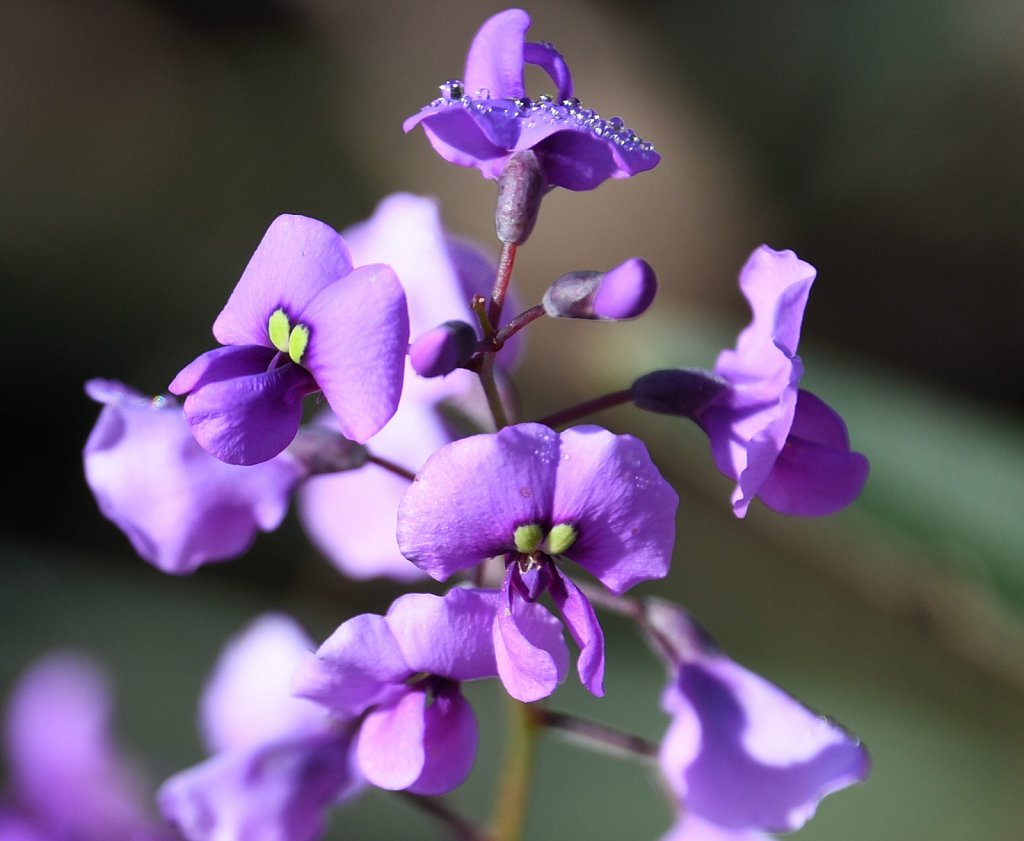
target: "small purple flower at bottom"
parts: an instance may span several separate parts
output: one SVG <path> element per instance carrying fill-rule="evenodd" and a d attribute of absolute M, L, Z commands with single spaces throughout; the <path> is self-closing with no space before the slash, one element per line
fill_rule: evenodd
<path fill-rule="evenodd" d="M 251 544 L 257 531 L 270 531 L 278 527 L 285 516 L 292 491 L 306 473 L 300 464 L 286 453 L 251 468 L 227 464 L 210 455 L 196 443 L 179 405 L 171 398 L 146 396 L 116 381 L 93 379 L 86 384 L 86 394 L 104 406 L 83 450 L 85 477 L 102 513 L 124 532 L 141 557 L 166 573 L 188 574 L 204 563 L 228 559 L 242 554 Z"/>
<path fill-rule="evenodd" d="M 472 769 L 477 747 L 477 723 L 471 707 L 461 693 L 460 682 L 497 676 L 490 630 L 497 599 L 494 591 L 452 589 L 445 597 L 413 593 L 397 598 L 385 616 L 364 614 L 345 621 L 314 655 L 308 655 L 295 677 L 295 694 L 316 701 L 342 720 L 359 720 L 354 752 L 358 767 L 367 780 L 382 788 L 431 795 L 446 793 L 460 785 Z"/>
<path fill-rule="evenodd" d="M 225 346 L 203 354 L 178 373 L 168 390 L 185 396 L 184 411 L 198 442 L 216 457 L 233 464 L 255 464 L 276 456 L 293 440 L 300 424 L 304 396 L 321 390 L 338 419 L 343 435 L 362 444 L 393 416 L 400 397 L 409 332 L 405 294 L 393 270 L 387 265 L 365 265 L 354 270 L 348 247 L 341 236 L 323 222 L 300 216 L 280 216 L 271 224 L 213 327 L 214 336 Z"/>
<path fill-rule="evenodd" d="M 572 76 L 561 54 L 550 44 L 525 41 L 531 20 L 522 9 L 508 9 L 486 20 L 474 38 L 467 57 L 463 82 L 451 81 L 441 87 L 443 95 L 406 120 L 403 127 L 406 132 L 421 124 L 435 150 L 449 163 L 478 168 L 485 177 L 498 180 L 510 158 L 517 153 L 533 150 L 548 185 L 575 190 L 591 190 L 608 178 L 625 178 L 657 166 L 661 156 L 616 117 L 606 121 L 574 99 Z M 540 67 L 553 81 L 556 93 L 532 100 L 525 96 L 524 69 L 527 64 Z"/>
<path fill-rule="evenodd" d="M 798 829 L 813 816 L 819 801 L 828 794 L 867 778 L 871 759 L 862 744 L 834 722 L 811 711 L 777 687 L 728 658 L 683 610 L 660 600 L 647 600 L 647 624 L 655 648 L 667 662 L 670 678 L 661 703 L 673 719 L 661 746 L 660 761 L 663 774 L 679 801 L 685 817 L 673 838 L 744 841 L 760 832 L 788 832 Z"/>
<path fill-rule="evenodd" d="M 292 673 L 313 644 L 293 620 L 283 615 L 267 614 L 257 620 L 226 647 L 202 696 L 199 724 L 213 757 L 168 779 L 156 795 L 161 812 L 190 841 L 280 841 L 312 841 L 324 833 L 327 808 L 352 798 L 361 790 L 363 782 L 351 762 L 352 724 L 331 719 L 319 706 L 291 695 Z"/>
<path fill-rule="evenodd" d="M 596 426 L 581 426 L 558 433 L 540 424 L 519 424 L 492 435 L 477 435 L 447 445 L 428 460 L 401 501 L 398 518 L 398 543 L 403 554 L 438 581 L 458 571 L 475 567 L 487 558 L 502 557 L 505 566 L 500 605 L 493 620 L 498 671 L 508 692 L 519 700 L 532 701 L 550 694 L 563 676 L 564 641 L 540 637 L 523 619 L 526 606 L 533 606 L 544 592 L 550 593 L 580 650 L 577 668 L 582 683 L 595 695 L 603 694 L 604 649 L 603 634 L 587 597 L 558 567 L 569 558 L 617 594 L 642 581 L 664 577 L 668 573 L 674 537 L 677 496 L 652 463 L 644 445 L 631 435 L 615 435 Z"/>
<path fill-rule="evenodd" d="M 146 785 L 132 764 L 120 754 L 110 731 L 112 703 L 104 677 L 90 661 L 75 653 L 53 654 L 33 665 L 18 683 L 9 700 L 6 721 L 7 770 L 10 789 L 0 806 L 0 839 L 12 841 L 172 841 L 174 834 L 151 817 L 145 805 L 149 798 Z"/>

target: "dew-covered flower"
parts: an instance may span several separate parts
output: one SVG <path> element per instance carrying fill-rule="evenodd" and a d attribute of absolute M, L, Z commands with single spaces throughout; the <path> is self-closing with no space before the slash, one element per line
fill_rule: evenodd
<path fill-rule="evenodd" d="M 797 830 L 812 817 L 820 800 L 828 794 L 865 779 L 870 771 L 869 755 L 859 741 L 834 722 L 811 711 L 782 690 L 727 657 L 684 610 L 654 599 L 646 601 L 646 624 L 654 647 L 668 665 L 669 681 L 662 698 L 663 708 L 673 719 L 661 745 L 660 764 L 664 776 L 686 815 L 669 839 L 741 841 L 760 838 L 760 832 L 787 832 Z"/>
<path fill-rule="evenodd" d="M 0 805 L 0 838 L 12 841 L 169 841 L 176 836 L 148 813 L 148 789 L 134 765 L 120 753 L 111 733 L 112 702 L 106 681 L 98 668 L 88 659 L 74 652 L 55 653 L 34 664 L 16 685 L 8 703 L 5 731 L 9 790 Z"/>
<path fill-rule="evenodd" d="M 278 527 L 286 514 L 291 493 L 304 474 L 302 466 L 286 452 L 251 468 L 227 464 L 211 456 L 195 441 L 179 404 L 171 397 L 147 397 L 119 382 L 95 379 L 86 383 L 86 393 L 104 406 L 83 450 L 85 477 L 102 513 L 123 531 L 141 557 L 163 571 L 175 574 L 190 573 L 203 563 L 236 557 L 248 549 L 258 531 L 270 531 Z"/>
<path fill-rule="evenodd" d="M 741 271 L 740 286 L 753 311 L 753 320 L 740 334 L 735 348 L 721 352 L 712 372 L 685 370 L 652 372 L 633 383 L 633 400 L 641 409 L 689 416 L 707 432 L 717 469 L 738 483 L 732 497 L 734 512 L 742 518 L 755 496 L 770 508 L 785 514 L 812 516 L 834 513 L 856 500 L 866 481 L 869 467 L 866 457 L 851 450 L 846 426 L 839 415 L 815 395 L 799 388 L 804 367 L 797 351 L 805 306 L 816 271 L 790 251 L 775 251 L 764 245 L 755 250 Z"/>
<path fill-rule="evenodd" d="M 512 155 L 532 149 L 549 185 L 575 190 L 591 190 L 608 178 L 624 178 L 655 167 L 661 156 L 617 117 L 605 120 L 574 98 L 572 76 L 561 54 L 549 43 L 526 42 L 526 33 L 531 23 L 529 15 L 521 9 L 508 9 L 486 20 L 470 46 L 462 81 L 450 81 L 441 86 L 442 95 L 403 123 L 405 132 L 421 124 L 436 152 L 455 165 L 478 168 L 485 177 L 498 179 Z M 524 68 L 527 64 L 539 67 L 551 78 L 555 93 L 531 99 L 525 95 Z"/>
<path fill-rule="evenodd" d="M 343 623 L 314 654 L 309 654 L 295 677 L 295 693 L 323 705 L 339 718 L 359 721 L 354 750 L 356 762 L 365 779 L 382 788 L 431 795 L 447 792 L 461 784 L 470 772 L 476 754 L 477 724 L 472 709 L 461 693 L 460 682 L 497 676 L 491 626 L 498 596 L 494 591 L 455 589 L 443 597 L 426 594 L 406 594 L 395 601 L 386 615 L 362 614 Z"/>
<path fill-rule="evenodd" d="M 278 614 L 265 614 L 226 646 L 204 691 L 200 708 L 200 726 L 211 758 L 170 778 L 161 786 L 157 798 L 161 812 L 190 841 L 311 841 L 323 835 L 328 808 L 354 797 L 364 785 L 351 760 L 351 723 L 333 719 L 319 706 L 291 694 L 291 680 L 296 667 L 313 646 L 311 640 L 291 618 Z"/>
<path fill-rule="evenodd" d="M 362 443 L 379 430 L 395 412 L 400 397 L 409 332 L 405 295 L 395 272 L 387 265 L 366 265 L 354 269 L 349 249 L 342 237 L 326 224 L 306 217 L 285 215 L 274 219 L 213 327 L 214 336 L 225 346 L 203 354 L 179 372 L 169 387 L 174 394 L 187 394 L 183 408 L 199 444 L 220 459 L 235 464 L 255 464 L 277 456 L 293 439 L 300 424 L 303 396 L 321 391 L 337 418 L 343 435 Z"/>
<path fill-rule="evenodd" d="M 582 682 L 594 695 L 603 694 L 604 637 L 588 598 L 559 567 L 569 558 L 618 595 L 638 582 L 664 577 L 668 572 L 674 537 L 677 496 L 652 463 L 643 443 L 629 435 L 616 435 L 595 426 L 581 426 L 558 433 L 540 424 L 522 424 L 453 442 L 430 457 L 403 498 L 398 513 L 398 543 L 403 554 L 438 581 L 494 557 L 503 557 L 505 567 L 499 608 L 493 622 L 498 671 L 509 694 L 526 702 L 548 695 L 562 678 L 563 640 L 554 643 L 537 638 L 534 627 L 524 622 L 524 608 L 549 591 L 580 651 L 577 669 Z"/>

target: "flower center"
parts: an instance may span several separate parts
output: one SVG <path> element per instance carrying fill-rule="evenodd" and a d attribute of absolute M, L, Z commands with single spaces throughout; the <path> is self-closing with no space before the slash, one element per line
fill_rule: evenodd
<path fill-rule="evenodd" d="M 557 524 L 545 534 L 543 527 L 539 524 L 533 523 L 519 526 L 514 533 L 514 541 L 517 552 L 523 555 L 532 555 L 539 551 L 550 556 L 556 556 L 563 555 L 576 542 L 578 534 L 574 526 L 567 523 Z"/>
<path fill-rule="evenodd" d="M 294 363 L 300 364 L 308 344 L 309 336 L 309 328 L 301 324 L 292 325 L 287 315 L 283 309 L 277 308 L 270 317 L 268 324 L 268 335 L 274 347 L 282 353 L 287 353 Z"/>

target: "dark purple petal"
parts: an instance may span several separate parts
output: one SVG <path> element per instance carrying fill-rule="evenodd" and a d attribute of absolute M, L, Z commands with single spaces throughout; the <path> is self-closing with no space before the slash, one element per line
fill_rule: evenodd
<path fill-rule="evenodd" d="M 84 448 L 83 457 L 86 479 L 102 512 L 125 533 L 140 556 L 167 573 L 187 574 L 203 563 L 239 556 L 250 546 L 257 530 L 271 531 L 284 519 L 292 490 L 303 474 L 300 466 L 287 454 L 253 467 L 230 466 L 209 454 L 197 444 L 180 409 L 172 400 L 145 397 L 118 383 L 93 380 L 86 385 L 91 396 L 106 403 Z"/>
<path fill-rule="evenodd" d="M 486 90 L 491 98 L 519 99 L 525 93 L 523 76 L 525 35 L 531 23 L 529 15 L 521 9 L 508 9 L 489 18 L 479 29 L 472 42 L 468 52 L 464 76 L 465 86 L 470 96 L 477 96 L 477 92 Z M 481 98 L 488 98 L 484 94 L 480 93 Z"/>
<path fill-rule="evenodd" d="M 518 139 L 520 130 L 517 108 L 511 103 L 480 101 L 480 107 L 469 106 L 459 101 L 446 100 L 426 107 L 403 123 L 403 130 L 407 132 L 421 124 L 432 146 L 444 160 L 459 166 L 478 168 L 483 176 L 497 180 Z"/>
<path fill-rule="evenodd" d="M 223 345 L 260 345 L 271 347 L 268 331 L 269 318 L 276 309 L 283 308 L 292 325 L 300 321 L 306 306 L 323 288 L 351 272 L 352 264 L 347 246 L 339 234 L 326 224 L 303 216 L 281 215 L 272 222 L 213 327 L 214 336 Z"/>
<path fill-rule="evenodd" d="M 457 684 L 445 683 L 435 693 L 432 702 L 424 712 L 424 766 L 421 775 L 409 789 L 413 793 L 424 795 L 439 795 L 454 789 L 463 783 L 471 771 L 477 750 L 478 732 L 476 718 L 470 705 L 461 694 Z"/>
<path fill-rule="evenodd" d="M 491 631 L 498 604 L 498 592 L 491 590 L 472 590 L 457 588 L 450 591 L 443 597 L 427 594 L 407 594 L 397 599 L 388 611 L 386 619 L 406 663 L 412 673 L 427 673 L 454 680 L 463 681 L 497 676 Z"/>
<path fill-rule="evenodd" d="M 628 435 L 615 435 L 596 426 L 579 426 L 562 432 L 554 502 L 550 524 L 570 524 L 579 535 L 565 555 L 586 569 L 615 593 L 620 593 L 639 582 L 664 577 L 669 570 L 675 535 L 675 519 L 678 497 L 653 464 L 642 441 Z"/>
<path fill-rule="evenodd" d="M 581 590 L 567 577 L 560 575 L 555 575 L 549 589 L 556 604 L 575 642 L 581 649 L 577 664 L 577 669 L 581 682 L 593 695 L 600 697 L 604 696 L 603 681 L 605 661 L 603 633 L 592 606 Z"/>
<path fill-rule="evenodd" d="M 618 128 L 599 118 L 590 121 L 577 119 L 563 106 L 537 106 L 552 113 L 548 120 L 538 113 L 524 126 L 512 151 L 534 148 L 542 162 L 549 184 L 576 191 L 592 190 L 609 178 L 625 178 L 655 168 L 661 157 L 651 146 L 625 127 Z"/>
<path fill-rule="evenodd" d="M 362 444 L 381 429 L 396 411 L 401 393 L 409 334 L 408 315 L 404 290 L 390 267 L 378 264 L 359 268 L 340 281 L 325 288 L 307 305 L 302 322 L 310 329 L 309 341 L 300 363 L 311 372 L 335 414 L 343 435 Z"/>
<path fill-rule="evenodd" d="M 471 567 L 488 557 L 514 549 L 513 533 L 519 525 L 546 522 L 553 504 L 559 445 L 558 434 L 539 424 L 523 424 L 508 427 L 493 435 L 476 435 L 445 446 L 428 460 L 401 501 L 398 518 L 398 542 L 402 553 L 434 578 L 443 580 L 458 570 Z"/>
<path fill-rule="evenodd" d="M 669 369 L 651 372 L 638 378 L 631 387 L 634 404 L 642 410 L 684 417 L 697 420 L 730 388 L 728 382 L 711 372 L 698 369 Z"/>
<path fill-rule="evenodd" d="M 541 67 L 555 84 L 556 90 L 555 98 L 559 101 L 570 99 L 573 95 L 573 82 L 571 73 L 562 55 L 549 43 L 532 43 L 528 42 L 524 45 L 523 58 L 526 63 Z"/>
<path fill-rule="evenodd" d="M 868 477 L 869 462 L 862 454 L 850 451 L 846 427 L 840 416 L 822 401 L 809 392 L 799 390 L 794 420 L 789 436 L 770 473 L 758 491 L 758 497 L 767 507 L 784 514 L 800 516 L 821 516 L 834 513 L 851 504 L 861 493 Z"/>

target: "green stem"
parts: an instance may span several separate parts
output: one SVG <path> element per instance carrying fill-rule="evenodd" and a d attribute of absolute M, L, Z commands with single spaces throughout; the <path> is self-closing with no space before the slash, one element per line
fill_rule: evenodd
<path fill-rule="evenodd" d="M 500 779 L 491 832 L 493 841 L 521 841 L 527 810 L 527 802 L 532 781 L 535 750 L 539 731 L 533 708 L 508 696 L 509 719 L 505 760 Z"/>

